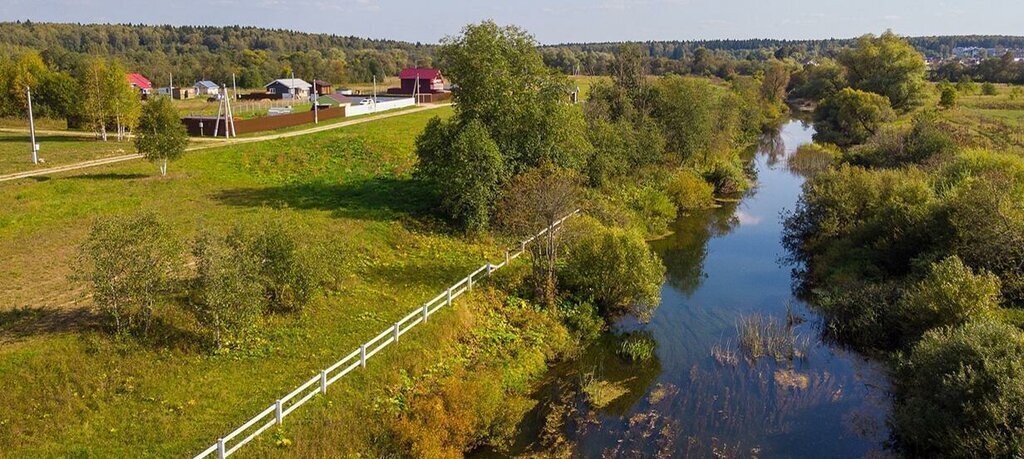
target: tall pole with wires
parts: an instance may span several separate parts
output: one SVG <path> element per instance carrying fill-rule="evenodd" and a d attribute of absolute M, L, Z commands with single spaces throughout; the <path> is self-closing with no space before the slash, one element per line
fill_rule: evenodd
<path fill-rule="evenodd" d="M 310 95 L 310 100 L 312 101 L 312 105 L 314 117 L 314 124 L 318 124 L 318 95 L 316 83 L 316 79 L 313 77 L 312 86 L 312 91 Z"/>

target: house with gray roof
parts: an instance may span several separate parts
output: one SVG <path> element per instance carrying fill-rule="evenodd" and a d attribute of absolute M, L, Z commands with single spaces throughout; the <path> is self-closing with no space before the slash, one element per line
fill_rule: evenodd
<path fill-rule="evenodd" d="M 203 95 L 216 95 L 219 91 L 219 85 L 211 81 L 207 80 L 203 80 L 195 83 L 194 87 L 196 91 L 196 94 Z"/>

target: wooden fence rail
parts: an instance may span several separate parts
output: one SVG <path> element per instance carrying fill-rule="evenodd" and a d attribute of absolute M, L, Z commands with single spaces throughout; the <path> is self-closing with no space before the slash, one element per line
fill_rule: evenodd
<path fill-rule="evenodd" d="M 416 325 L 427 322 L 430 316 L 436 313 L 441 307 L 452 304 L 453 300 L 472 289 L 478 277 L 488 277 L 495 271 L 505 266 L 524 252 L 528 244 L 549 231 L 554 231 L 567 219 L 577 214 L 580 210 L 576 210 L 558 220 L 535 235 L 521 242 L 516 252 L 506 251 L 504 261 L 497 264 L 486 263 L 423 305 L 414 309 L 407 315 L 334 364 L 324 369 L 289 393 L 276 401 L 254 417 L 226 435 L 217 439 L 215 443 L 195 456 L 195 459 L 200 459 L 212 456 L 222 459 L 230 455 L 274 425 L 280 425 L 286 417 L 299 407 L 316 396 L 325 394 L 329 386 L 350 372 L 366 367 L 367 360 L 388 346 L 399 342 L 401 336 L 407 333 Z M 246 433 L 250 432 L 238 441 L 232 441 Z"/>

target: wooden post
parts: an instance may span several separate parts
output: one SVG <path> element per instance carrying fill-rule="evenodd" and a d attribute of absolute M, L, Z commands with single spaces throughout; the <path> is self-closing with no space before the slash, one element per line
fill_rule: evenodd
<path fill-rule="evenodd" d="M 320 376 L 321 394 L 326 394 L 327 388 L 327 374 L 326 370 L 322 370 Z"/>
<path fill-rule="evenodd" d="M 507 249 L 506 251 L 505 256 L 505 263 L 506 265 L 509 263 L 510 259 L 510 253 Z"/>
<path fill-rule="evenodd" d="M 447 290 L 447 305 L 449 305 L 449 307 L 452 303 L 452 289 L 450 286 Z"/>
<path fill-rule="evenodd" d="M 428 304 L 424 304 L 423 309 L 423 323 L 427 322 L 429 314 L 429 302 Z"/>
<path fill-rule="evenodd" d="M 217 450 L 218 458 L 220 459 L 224 459 L 226 456 L 226 451 L 225 444 L 223 438 L 218 438 L 217 443 Z"/>
<path fill-rule="evenodd" d="M 394 327 L 393 336 L 394 334 L 394 341 L 396 344 L 399 340 L 400 334 L 400 324 L 396 322 L 393 327 Z"/>
<path fill-rule="evenodd" d="M 486 272 L 488 277 L 490 277 L 492 272 L 492 267 L 490 263 L 488 262 L 486 265 Z"/>
<path fill-rule="evenodd" d="M 472 275 L 471 275 L 467 277 L 467 282 L 468 290 L 471 291 L 472 291 L 473 286 L 473 282 Z"/>
<path fill-rule="evenodd" d="M 366 367 L 366 345 L 364 344 L 360 346 L 360 363 L 361 367 L 365 369 Z"/>
<path fill-rule="evenodd" d="M 275 413 L 276 423 L 280 425 L 283 423 L 283 408 L 281 400 L 277 400 L 275 403 Z"/>

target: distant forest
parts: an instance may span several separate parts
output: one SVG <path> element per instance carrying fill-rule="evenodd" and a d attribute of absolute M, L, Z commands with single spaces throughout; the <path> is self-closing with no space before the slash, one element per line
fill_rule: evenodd
<path fill-rule="evenodd" d="M 322 78 L 338 84 L 368 81 L 396 75 L 402 67 L 434 65 L 436 45 L 238 26 L 173 26 L 33 23 L 28 21 L 0 23 L 0 58 L 16 56 L 27 49 L 37 50 L 50 69 L 74 73 L 88 55 L 114 58 L 122 62 L 129 71 L 143 73 L 158 85 L 164 85 L 172 72 L 178 83 L 206 79 L 229 84 L 233 73 L 242 87 L 260 87 L 272 79 L 289 76 L 292 72 L 299 78 Z M 789 59 L 800 61 L 833 55 L 837 49 L 853 45 L 854 39 L 796 40 L 752 39 L 746 40 L 658 41 L 639 43 L 648 54 L 647 70 L 653 74 L 715 74 L 723 77 L 733 73 L 752 74 L 763 68 L 763 62 L 773 59 Z M 611 74 L 613 58 L 621 42 L 545 45 L 541 50 L 546 63 L 566 73 L 600 75 Z M 909 37 L 909 42 L 927 57 L 949 57 L 955 47 L 973 47 L 1024 50 L 1024 37 L 1000 36 Z M 946 68 L 940 77 L 955 78 L 971 72 L 960 68 Z M 1003 66 L 988 73 L 1004 75 L 1017 75 L 1016 70 Z M 974 74 L 975 78 L 986 79 L 985 74 Z M 998 79 L 1015 81 L 1017 76 Z"/>

